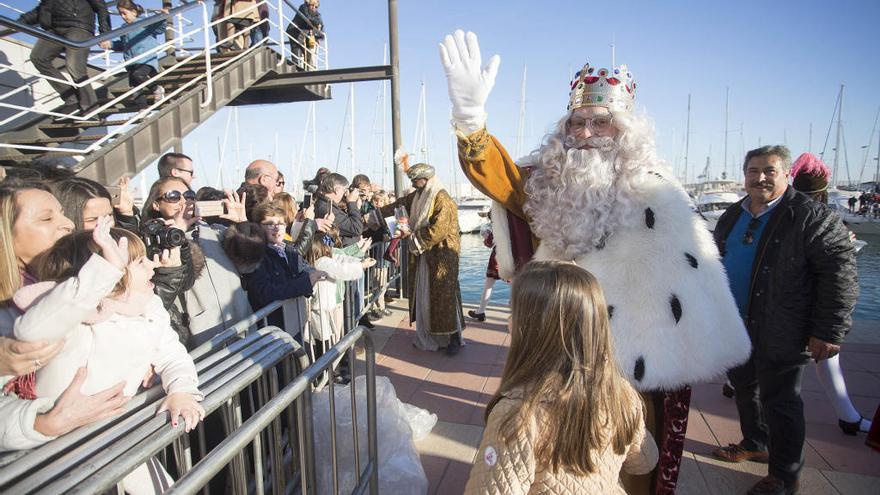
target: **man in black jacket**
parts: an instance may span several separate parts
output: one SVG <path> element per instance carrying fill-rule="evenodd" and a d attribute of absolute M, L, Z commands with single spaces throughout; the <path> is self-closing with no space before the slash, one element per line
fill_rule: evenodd
<path fill-rule="evenodd" d="M 347 190 L 348 180 L 340 174 L 332 173 L 323 178 L 315 196 L 315 218 L 326 218 L 332 210 L 334 226 L 338 228 L 341 241 L 344 246 L 348 246 L 361 240 L 364 229 L 364 220 L 361 210 L 360 192 L 356 189 Z M 344 197 L 346 209 L 339 207 Z"/>
<path fill-rule="evenodd" d="M 746 363 L 729 371 L 728 376 L 735 390 L 743 440 L 712 452 L 717 458 L 730 462 L 753 460 L 769 463 L 769 475 L 752 487 L 748 494 L 789 494 L 797 492 L 799 474 L 804 462 L 805 421 L 800 391 L 803 372 L 808 359 L 826 359 L 838 353 L 840 344 L 851 325 L 851 314 L 858 292 L 854 251 L 847 231 L 836 213 L 787 185 L 791 164 L 790 152 L 783 146 L 766 146 L 747 152 L 744 165 L 747 197 L 730 207 L 719 219 L 714 235 L 727 271 L 731 288 L 753 344 L 752 356 Z"/>
<path fill-rule="evenodd" d="M 35 9 L 22 15 L 18 21 L 33 25 L 38 24 L 44 29 L 72 41 L 86 41 L 94 36 L 96 15 L 100 33 L 111 31 L 110 17 L 104 0 L 43 0 Z M 64 51 L 67 69 L 74 82 L 80 83 L 88 79 L 87 68 L 88 48 L 68 48 L 53 42 L 39 39 L 32 49 L 30 60 L 40 73 L 58 80 L 48 80 L 64 101 L 64 106 L 55 111 L 64 114 L 72 114 L 79 109 L 83 114 L 98 103 L 94 90 L 88 84 L 77 88 L 61 82 L 65 78 L 52 62 Z M 101 48 L 110 49 L 110 41 L 100 43 Z"/>

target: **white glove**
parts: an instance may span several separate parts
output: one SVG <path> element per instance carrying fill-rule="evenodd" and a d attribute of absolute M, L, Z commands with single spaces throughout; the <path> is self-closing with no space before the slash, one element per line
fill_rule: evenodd
<path fill-rule="evenodd" d="M 465 33 L 458 29 L 453 35 L 447 35 L 440 45 L 440 56 L 447 78 L 449 94 L 452 105 L 453 122 L 460 131 L 469 134 L 481 129 L 486 123 L 485 103 L 494 85 L 500 62 L 498 54 L 493 56 L 486 67 L 481 67 L 482 61 L 477 36 L 472 32 Z"/>

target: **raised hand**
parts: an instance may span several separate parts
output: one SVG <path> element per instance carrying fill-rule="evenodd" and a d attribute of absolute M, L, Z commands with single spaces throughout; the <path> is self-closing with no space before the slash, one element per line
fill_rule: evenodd
<path fill-rule="evenodd" d="M 134 200 L 129 188 L 130 179 L 127 177 L 121 177 L 117 184 L 120 190 L 119 203 L 115 208 L 123 215 L 130 216 L 134 214 Z"/>
<path fill-rule="evenodd" d="M 92 236 L 95 242 L 101 250 L 103 258 L 117 268 L 123 270 L 129 265 L 128 238 L 121 237 L 118 242 L 114 240 L 110 234 L 110 230 L 113 220 L 112 216 L 108 215 L 99 218 Z"/>
<path fill-rule="evenodd" d="M 453 109 L 453 119 L 460 120 L 483 119 L 485 115 L 485 104 L 494 85 L 500 63 L 500 56 L 494 55 L 486 66 L 482 68 L 482 60 L 477 36 L 471 32 L 465 33 L 460 29 L 451 35 L 447 35 L 444 40 L 439 46 L 441 62 L 447 77 L 449 94 Z"/>
<path fill-rule="evenodd" d="M 315 218 L 314 203 L 311 203 L 308 208 L 303 209 L 302 211 L 302 215 L 304 219 L 310 219 L 314 220 Z"/>
<path fill-rule="evenodd" d="M 219 217 L 236 223 L 247 221 L 245 204 L 246 198 L 246 192 L 242 192 L 240 196 L 236 191 L 228 189 L 225 191 L 227 198 L 221 201 L 225 205 L 226 213 L 220 215 Z"/>

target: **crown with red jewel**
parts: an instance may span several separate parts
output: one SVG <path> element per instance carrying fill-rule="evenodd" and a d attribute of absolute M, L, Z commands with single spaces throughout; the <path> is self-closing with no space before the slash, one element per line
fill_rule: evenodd
<path fill-rule="evenodd" d="M 569 111 L 582 107 L 593 106 L 602 106 L 614 111 L 629 111 L 633 109 L 636 85 L 626 65 L 621 65 L 611 69 L 591 67 L 588 62 L 580 71 L 576 73 L 571 85 L 570 99 L 568 107 Z"/>

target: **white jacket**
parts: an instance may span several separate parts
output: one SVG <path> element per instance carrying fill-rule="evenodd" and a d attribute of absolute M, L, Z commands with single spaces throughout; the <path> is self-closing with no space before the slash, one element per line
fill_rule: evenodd
<path fill-rule="evenodd" d="M 122 381 L 126 383 L 123 393 L 133 396 L 151 364 L 161 377 L 166 393 L 189 392 L 202 399 L 194 363 L 170 326 L 169 317 L 157 295 L 151 297 L 143 316 L 133 317 L 113 315 L 105 321 L 92 325 L 81 323 L 113 289 L 123 273 L 99 256 L 93 255 L 81 270 L 78 276 L 59 284 L 16 319 L 13 328 L 15 337 L 26 341 L 47 340 L 65 338 L 65 344 L 60 353 L 36 373 L 36 393 L 39 398 L 31 408 L 7 401 L 19 401 L 10 397 L 4 397 L 2 427 L 4 437 L 0 442 L 0 449 L 17 449 L 33 447 L 51 439 L 33 431 L 33 419 L 37 412 L 45 412 L 72 381 L 78 367 L 87 366 L 89 374 L 81 390 L 83 394 L 93 394 Z M 13 377 L 2 377 L 3 384 Z M 5 415 L 6 411 L 16 416 Z"/>
<path fill-rule="evenodd" d="M 310 302 L 309 323 L 304 335 L 305 342 L 326 341 L 339 338 L 343 330 L 340 315 L 335 314 L 342 312 L 335 309 L 339 306 L 337 299 L 337 282 L 342 282 L 360 279 L 365 274 L 359 258 L 340 254 L 336 254 L 332 257 L 321 257 L 315 263 L 315 269 L 328 273 L 328 279 L 316 283 L 313 290 L 313 295 Z"/>

